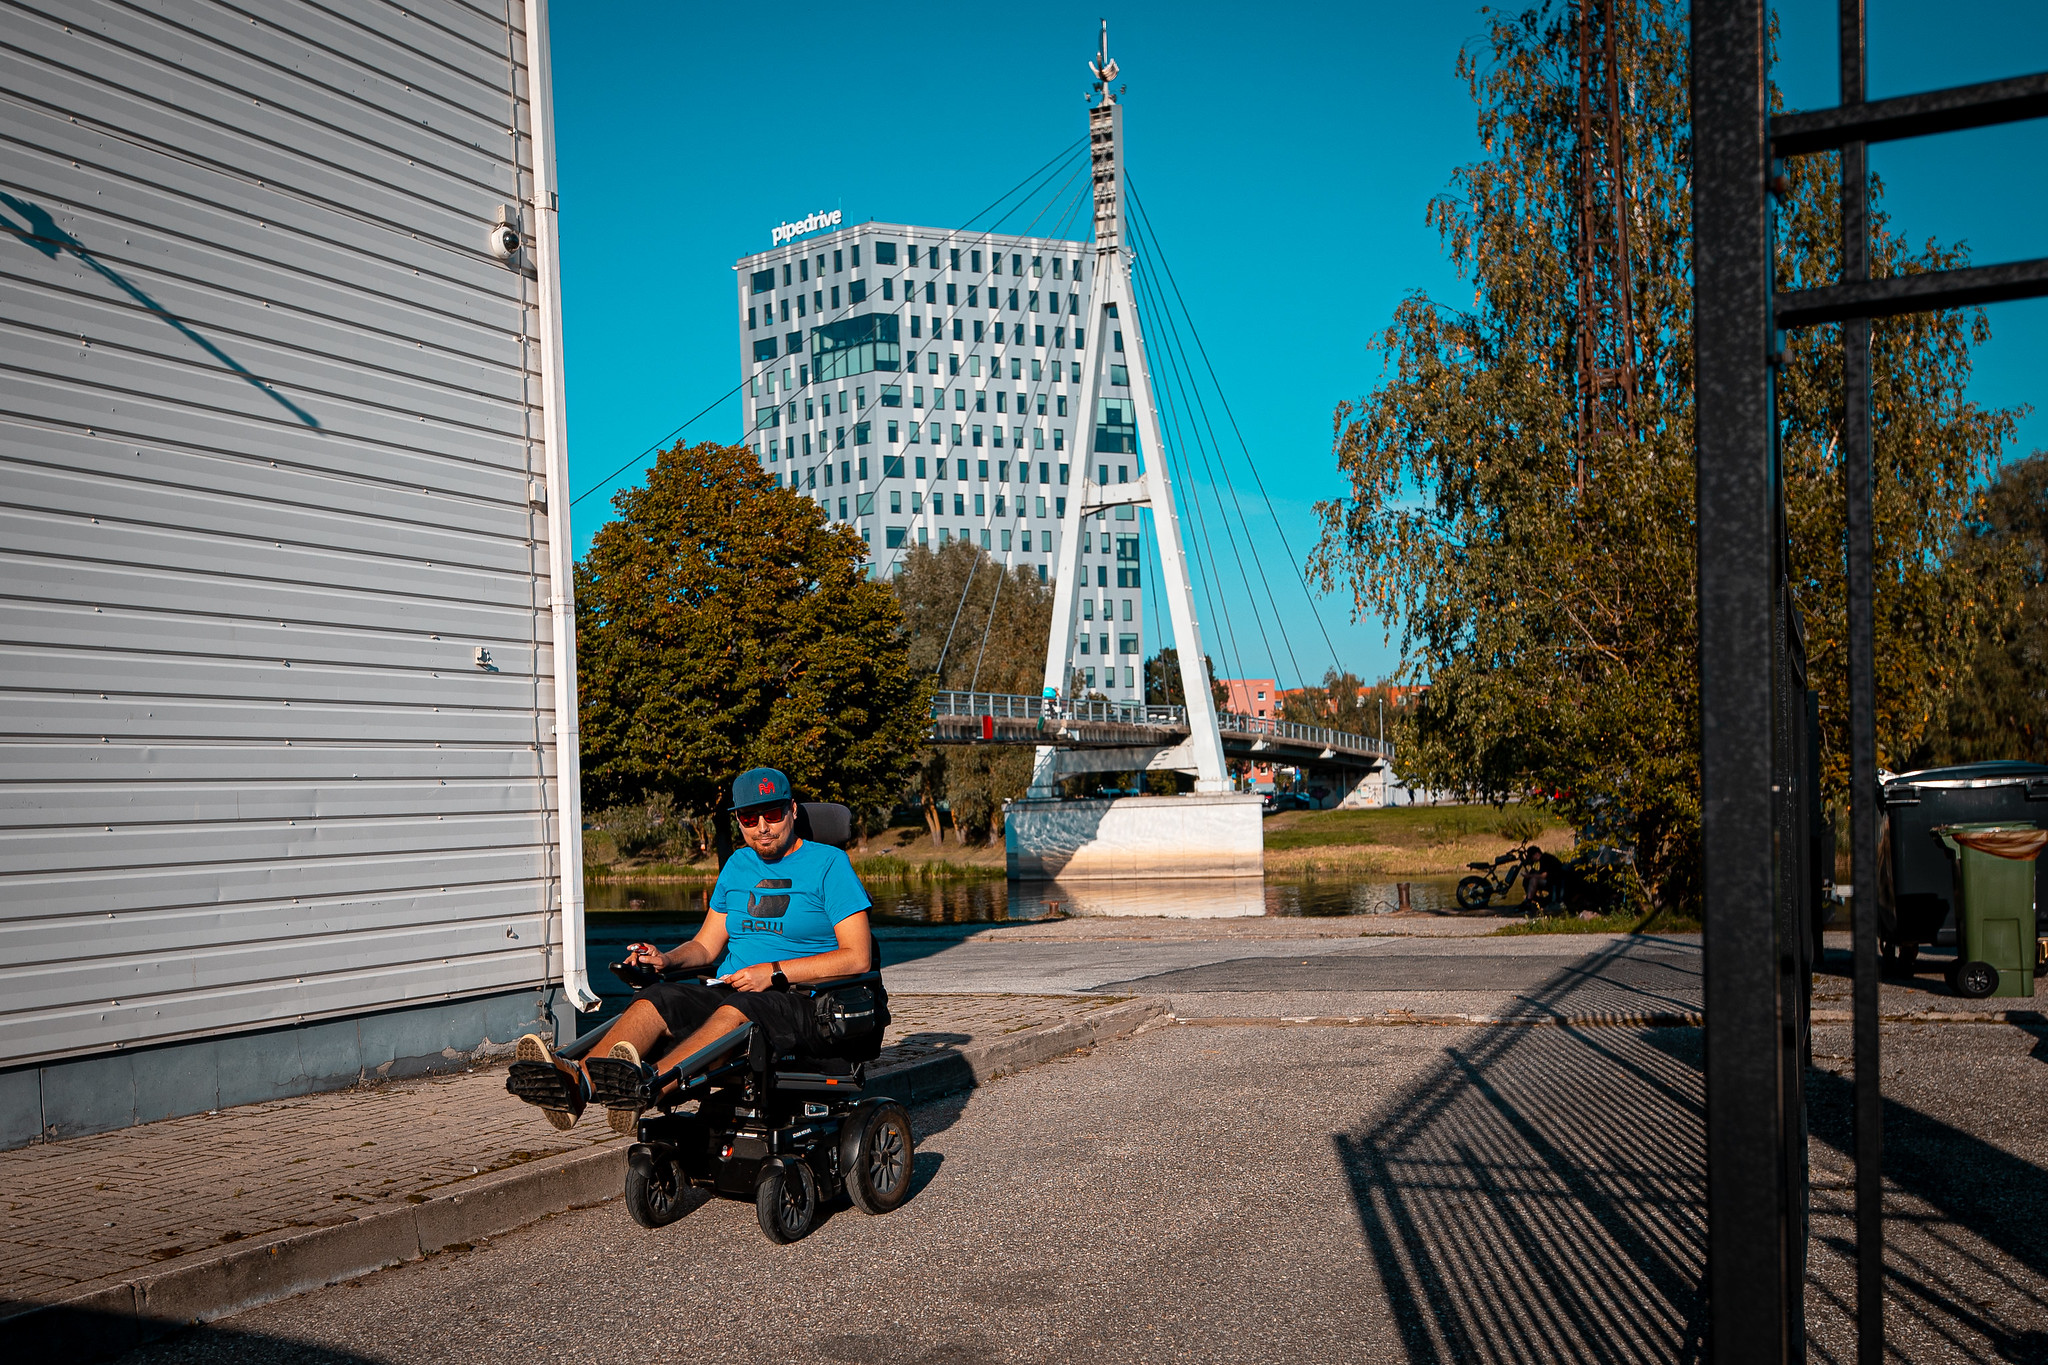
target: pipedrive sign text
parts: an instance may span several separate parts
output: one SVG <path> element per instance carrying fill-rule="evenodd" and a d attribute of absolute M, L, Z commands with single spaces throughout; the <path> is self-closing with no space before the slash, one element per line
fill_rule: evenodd
<path fill-rule="evenodd" d="M 824 229 L 839 226 L 842 220 L 842 211 L 837 209 L 826 212 L 814 213 L 793 222 L 783 222 L 773 229 L 773 245 L 779 245 L 798 236 Z"/>

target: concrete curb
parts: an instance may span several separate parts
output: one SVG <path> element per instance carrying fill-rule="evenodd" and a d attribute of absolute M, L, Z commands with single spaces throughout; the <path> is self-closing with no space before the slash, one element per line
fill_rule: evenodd
<path fill-rule="evenodd" d="M 179 1263 L 79 1287 L 60 1303 L 0 1305 L 0 1335 L 14 1342 L 20 1358 L 56 1357 L 77 1365 L 118 1356 L 152 1339 L 313 1289 L 501 1235 L 551 1214 L 616 1199 L 623 1186 L 625 1143 L 610 1144 L 553 1157 L 463 1183 L 458 1191 L 331 1226 L 287 1231 L 217 1251 L 195 1254 Z M 1089 1016 L 892 1066 L 871 1076 L 868 1087 L 911 1105 L 975 1086 L 1083 1047 L 1139 1031 L 1167 1013 L 1164 999 L 1138 997 L 1093 1012 Z"/>

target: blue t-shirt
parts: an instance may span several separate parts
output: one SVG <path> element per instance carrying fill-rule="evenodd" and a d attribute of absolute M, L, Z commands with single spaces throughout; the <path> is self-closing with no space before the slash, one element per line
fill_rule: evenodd
<path fill-rule="evenodd" d="M 729 943 L 716 968 L 719 975 L 757 964 L 810 957 L 835 950 L 839 946 L 834 930 L 839 922 L 870 907 L 871 901 L 843 850 L 808 840 L 776 862 L 766 861 L 750 847 L 743 847 L 728 858 L 712 892 L 710 909 L 724 914 Z"/>

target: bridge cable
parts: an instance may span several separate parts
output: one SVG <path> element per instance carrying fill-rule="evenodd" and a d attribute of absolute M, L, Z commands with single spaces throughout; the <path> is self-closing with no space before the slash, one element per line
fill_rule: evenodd
<path fill-rule="evenodd" d="M 572 498 L 571 506 L 606 486 L 686 429 L 692 424 L 746 387 L 748 380 L 744 379 L 702 410 L 594 485 Z M 975 220 L 992 211 L 1024 187 L 1041 178 L 1042 173 L 1051 167 L 1054 174 L 1087 139 L 1085 134 L 1038 168 L 1027 175 L 984 208 L 971 215 L 958 231 L 967 232 Z M 1013 208 L 980 234 L 976 242 L 984 241 L 1018 209 Z M 742 444 L 761 430 L 758 420 L 741 437 Z M 893 281 L 899 279 L 908 266 L 885 278 Z M 843 313 L 855 306 L 850 302 L 839 312 Z M 1029 195 L 1017 207 L 1029 202 Z M 1044 175 L 1044 180 L 1049 181 L 1051 175 Z"/>
<path fill-rule="evenodd" d="M 1177 339 L 1172 327 L 1171 318 L 1162 312 L 1161 353 L 1175 384 L 1182 389 L 1182 410 L 1196 450 L 1201 455 L 1204 471 L 1210 480 L 1211 497 L 1215 500 L 1226 541 L 1231 547 L 1261 641 L 1265 647 L 1270 665 L 1278 660 L 1266 632 L 1264 619 L 1251 595 L 1249 573 L 1245 570 L 1242 551 L 1230 530 L 1228 512 L 1223 506 L 1221 493 L 1216 488 L 1217 476 L 1208 459 L 1208 451 L 1194 426 L 1192 412 L 1187 403 L 1187 375 L 1175 360 L 1173 341 Z M 1157 293 L 1147 270 L 1140 277 L 1141 285 L 1156 301 Z M 1145 306 L 1150 313 L 1153 305 L 1149 302 Z M 1244 662 L 1240 651 L 1239 664 Z"/>
<path fill-rule="evenodd" d="M 982 638 L 969 688 L 970 697 L 975 690 L 989 637 L 991 632 L 1002 587 L 1008 576 L 1008 572 L 999 572 L 986 619 Z"/>
<path fill-rule="evenodd" d="M 1133 186 L 1129 186 L 1133 204 L 1154 247 L 1154 252 L 1187 319 L 1188 328 L 1216 389 L 1219 399 L 1275 526 L 1284 551 L 1302 589 L 1311 613 L 1331 654 L 1333 669 L 1341 675 L 1342 665 L 1301 567 L 1301 561 L 1294 555 L 1239 424 L 1183 296 L 1159 242 L 1157 234 Z"/>
<path fill-rule="evenodd" d="M 1227 669 L 1234 673 L 1242 672 L 1242 652 L 1237 645 L 1234 628 L 1227 612 L 1217 606 L 1222 594 L 1215 567 L 1219 560 L 1215 553 L 1191 465 L 1184 459 L 1183 464 L 1189 476 L 1186 482 L 1198 536 L 1205 551 L 1204 572 L 1201 577 L 1204 598 L 1209 607 L 1209 617 L 1220 629 L 1215 643 Z M 1185 454 L 1186 446 L 1180 435 L 1179 413 L 1172 400 L 1171 390 L 1166 385 L 1154 383 L 1153 390 L 1166 426 L 1173 434 L 1170 444 Z M 1171 356 L 1162 352 L 1161 360 L 1170 363 Z M 1233 665 L 1232 654 L 1238 655 Z M 1177 649 L 1184 646 L 1177 640 Z"/>
<path fill-rule="evenodd" d="M 1194 400 L 1200 411 L 1210 435 L 1210 443 L 1215 446 L 1218 466 L 1223 470 L 1227 484 L 1227 466 L 1220 443 L 1216 441 L 1213 425 L 1208 422 L 1206 405 L 1202 400 L 1198 383 L 1188 383 L 1191 372 L 1185 361 L 1186 349 L 1177 324 L 1165 306 L 1157 277 L 1148 264 L 1144 273 L 1152 298 L 1157 304 L 1163 333 L 1162 340 L 1166 345 L 1177 376 L 1186 388 L 1192 388 Z M 1261 640 L 1267 647 L 1269 663 L 1277 665 L 1277 658 L 1265 633 L 1264 620 L 1251 593 L 1249 575 L 1244 572 L 1242 553 L 1237 553 L 1239 572 L 1245 583 L 1247 602 L 1252 608 L 1259 626 Z M 1264 574 L 1263 567 L 1255 554 L 1254 562 L 1277 624 L 1279 613 L 1277 601 Z M 1251 540 L 1249 525 L 1232 488 L 1232 499 L 1245 540 Z M 1288 637 L 1283 633 L 1282 638 L 1297 676 L 1302 674 L 1298 660 L 1294 655 Z M 1221 509 L 1221 494 L 1212 486 L 1212 493 Z M 1152 243 L 1154 252 L 1159 251 L 1156 237 Z M 1207 469 L 1206 447 L 1203 460 Z M 1237 542 L 1233 537 L 1232 544 L 1235 552 Z M 1188 421 L 1192 430 L 1192 415 Z"/>

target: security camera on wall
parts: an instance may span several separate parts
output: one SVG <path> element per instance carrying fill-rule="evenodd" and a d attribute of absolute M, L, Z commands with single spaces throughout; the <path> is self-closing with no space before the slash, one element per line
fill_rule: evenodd
<path fill-rule="evenodd" d="M 508 263 L 516 260 L 520 254 L 523 244 L 517 225 L 518 217 L 516 209 L 509 205 L 499 205 L 496 221 L 490 230 L 488 241 L 490 251 L 497 258 Z"/>

